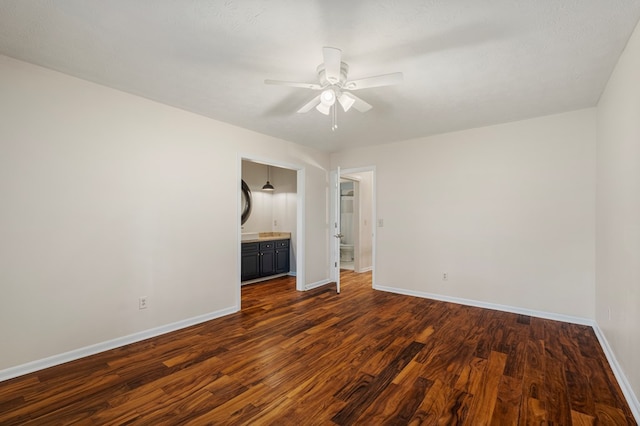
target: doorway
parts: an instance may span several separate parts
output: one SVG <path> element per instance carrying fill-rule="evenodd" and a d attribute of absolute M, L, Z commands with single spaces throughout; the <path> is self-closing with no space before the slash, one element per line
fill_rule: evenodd
<path fill-rule="evenodd" d="M 359 181 L 345 176 L 341 176 L 340 183 L 340 194 L 339 198 L 340 202 L 340 232 L 341 236 L 340 241 L 340 269 L 356 271 L 355 264 L 359 262 L 359 251 L 360 243 L 359 226 L 360 222 L 359 195 Z"/>
<path fill-rule="evenodd" d="M 295 276 L 295 290 L 303 290 L 304 272 L 304 234 L 303 230 L 304 204 L 304 168 L 260 158 L 240 157 L 238 186 L 240 193 L 239 199 L 238 260 L 237 309 L 241 309 L 242 266 L 243 260 L 242 255 L 243 241 L 254 240 L 265 234 L 286 234 L 289 244 L 288 257 L 289 269 L 284 275 Z M 247 196 L 244 188 L 248 188 L 251 207 L 247 209 Z"/>
<path fill-rule="evenodd" d="M 333 275 L 335 280 L 340 270 L 359 274 L 372 271 L 372 287 L 375 282 L 375 215 L 375 167 L 366 167 L 364 168 L 339 170 L 337 196 L 331 198 L 333 205 L 332 210 L 338 215 L 340 244 L 333 245 L 333 263 L 337 266 Z"/>

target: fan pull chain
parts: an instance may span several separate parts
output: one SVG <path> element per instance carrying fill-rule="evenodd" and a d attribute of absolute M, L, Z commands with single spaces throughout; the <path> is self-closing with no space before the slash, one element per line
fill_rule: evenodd
<path fill-rule="evenodd" d="M 332 131 L 335 131 L 337 128 L 338 127 L 337 122 L 337 108 L 335 103 L 332 107 Z"/>

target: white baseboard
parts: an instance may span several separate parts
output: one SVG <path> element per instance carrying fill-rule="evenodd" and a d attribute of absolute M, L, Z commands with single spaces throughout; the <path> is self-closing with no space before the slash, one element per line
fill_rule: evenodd
<path fill-rule="evenodd" d="M 593 327 L 595 333 L 598 339 L 608 361 L 619 384 L 626 399 L 635 418 L 636 422 L 640 424 L 640 403 L 615 356 L 604 334 L 600 328 L 596 323 Z"/>
<path fill-rule="evenodd" d="M 276 278 L 287 276 L 297 277 L 296 276 L 296 272 L 294 271 L 289 271 L 291 272 L 271 275 L 264 277 L 254 279 L 241 282 L 241 286 L 247 285 L 270 280 Z"/>
<path fill-rule="evenodd" d="M 424 298 L 476 307 L 502 311 L 558 321 L 589 326 L 593 328 L 602 348 L 635 418 L 636 422 L 640 423 L 640 404 L 616 358 L 603 333 L 595 321 L 590 319 L 527 309 L 460 298 L 396 288 L 384 286 L 374 286 L 373 289 L 399 294 Z"/>
<path fill-rule="evenodd" d="M 328 279 L 324 280 L 322 280 L 314 283 L 306 284 L 304 287 L 305 290 L 309 290 L 331 283 L 332 281 Z"/>
<path fill-rule="evenodd" d="M 66 352 L 5 369 L 0 371 L 0 382 L 75 360 L 126 345 L 144 340 L 204 322 L 237 312 L 239 310 L 237 306 L 232 307 L 154 328 L 135 333 L 125 336 L 76 349 Z M 325 280 L 305 285 L 305 290 L 309 290 L 315 288 L 328 284 L 332 280 Z"/>
<path fill-rule="evenodd" d="M 263 277 L 250 280 L 243 281 L 241 282 L 241 286 L 262 282 L 277 278 L 288 276 L 291 274 L 289 273 L 279 273 L 281 274 L 276 274 Z"/>
<path fill-rule="evenodd" d="M 171 332 L 214 319 L 237 312 L 239 307 L 235 306 L 229 308 L 164 325 L 107 341 L 87 346 L 70 351 L 2 370 L 0 370 L 0 382 L 54 366 L 58 365 L 119 347 Z"/>
<path fill-rule="evenodd" d="M 363 268 L 361 268 L 361 269 L 356 272 L 358 273 L 363 273 L 367 272 L 372 271 L 373 268 L 370 265 L 369 267 Z"/>
<path fill-rule="evenodd" d="M 595 324 L 593 320 L 585 318 L 570 316 L 562 314 L 545 312 L 505 305 L 491 303 L 474 300 L 416 291 L 384 286 L 374 286 L 373 288 L 377 290 L 435 300 L 494 310 L 502 311 L 552 320 L 577 324 L 591 326 Z"/>

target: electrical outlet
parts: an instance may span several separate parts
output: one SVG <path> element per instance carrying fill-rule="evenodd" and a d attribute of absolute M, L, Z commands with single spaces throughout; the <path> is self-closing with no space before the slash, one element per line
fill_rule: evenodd
<path fill-rule="evenodd" d="M 442 280 L 444 281 L 448 281 L 448 273 L 446 272 L 444 272 L 442 276 Z"/>
<path fill-rule="evenodd" d="M 274 219 L 274 227 L 277 227 L 278 226 L 278 222 L 277 219 Z"/>
<path fill-rule="evenodd" d="M 378 219 L 378 227 L 384 227 L 384 220 L 382 219 Z"/>
<path fill-rule="evenodd" d="M 143 296 L 139 298 L 139 308 L 140 310 L 145 309 L 148 307 L 148 301 L 147 296 Z"/>

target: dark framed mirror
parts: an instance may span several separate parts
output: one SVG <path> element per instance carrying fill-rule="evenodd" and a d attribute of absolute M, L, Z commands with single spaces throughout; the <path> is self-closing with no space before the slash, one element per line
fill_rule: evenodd
<path fill-rule="evenodd" d="M 251 191 L 249 187 L 244 180 L 241 180 L 241 197 L 242 199 L 241 204 L 242 208 L 241 219 L 241 224 L 244 224 L 248 219 L 251 213 L 252 203 L 251 195 Z"/>

